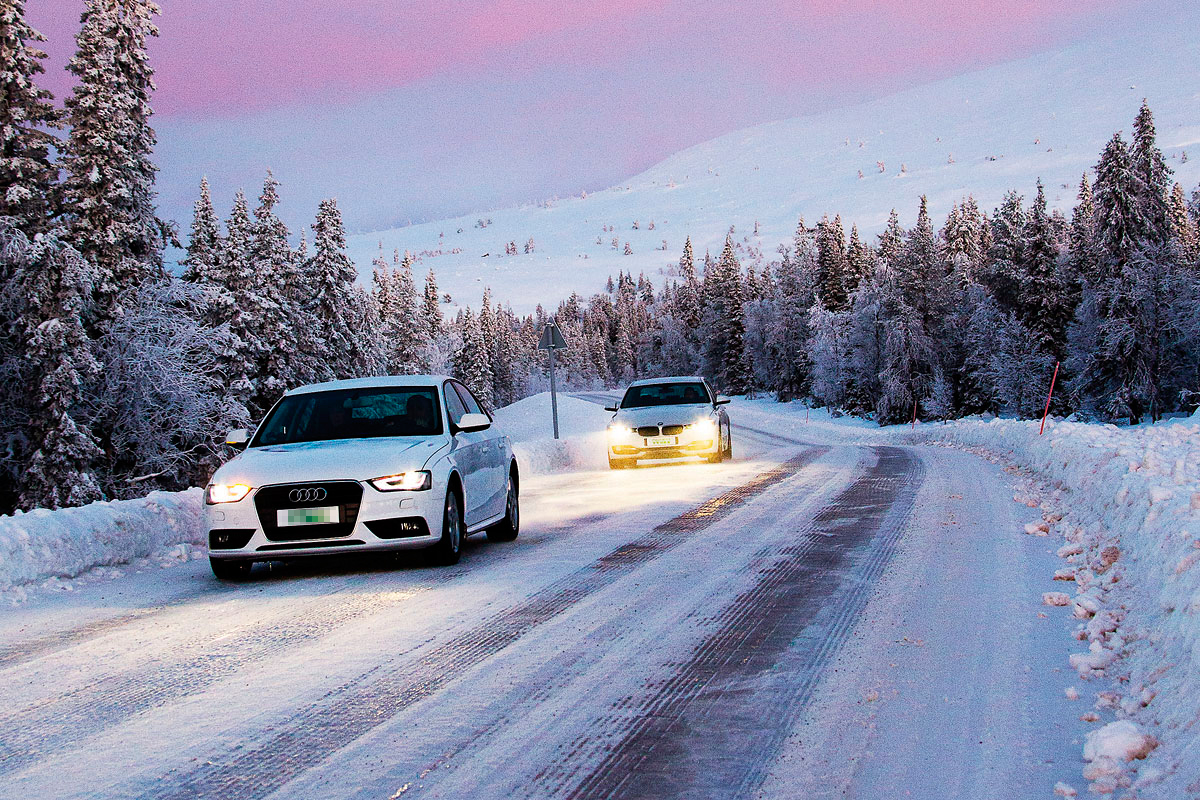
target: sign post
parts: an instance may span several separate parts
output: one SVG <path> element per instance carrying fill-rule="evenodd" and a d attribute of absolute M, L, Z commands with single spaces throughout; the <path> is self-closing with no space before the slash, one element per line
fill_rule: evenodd
<path fill-rule="evenodd" d="M 557 407 L 555 365 L 555 351 L 561 349 L 565 349 L 567 345 L 555 321 L 548 321 L 543 328 L 538 347 L 548 351 L 550 384 L 554 440 L 559 439 L 559 431 Z"/>

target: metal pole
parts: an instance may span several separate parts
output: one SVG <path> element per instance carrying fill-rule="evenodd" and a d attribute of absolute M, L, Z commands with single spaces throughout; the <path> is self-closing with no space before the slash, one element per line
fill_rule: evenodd
<path fill-rule="evenodd" d="M 1039 435 L 1043 435 L 1045 423 L 1050 407 L 1056 380 L 1057 374 L 1059 370 L 1059 363 L 1056 362 L 1051 384 L 1039 432 Z"/>
<path fill-rule="evenodd" d="M 559 430 L 556 393 L 555 364 L 555 348 L 552 347 L 548 349 L 549 359 L 549 368 L 552 409 L 554 440 L 559 439 Z"/>

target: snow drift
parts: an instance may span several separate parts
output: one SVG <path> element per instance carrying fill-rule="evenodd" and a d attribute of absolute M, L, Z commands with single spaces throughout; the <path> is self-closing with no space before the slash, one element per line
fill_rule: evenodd
<path fill-rule="evenodd" d="M 1194 754 L 1200 747 L 1200 589 L 1200 425 L 1193 421 L 1134 428 L 1050 421 L 1044 436 L 1038 436 L 1038 422 L 991 420 L 928 426 L 904 438 L 979 448 L 1034 471 L 1051 485 L 1042 497 L 1016 496 L 1040 516 L 1033 527 L 1043 527 L 1066 540 L 1058 552 L 1069 567 L 1046 579 L 1074 580 L 1074 596 L 1048 592 L 1042 601 L 1058 606 L 1060 594 L 1079 623 L 1075 636 L 1087 647 L 1071 656 L 1070 663 L 1082 679 L 1107 684 L 1105 691 L 1096 691 L 1096 722 L 1107 716 L 1108 724 L 1089 735 L 1083 754 L 1091 792 L 1107 793 L 1133 784 L 1143 797 L 1183 797 L 1196 777 Z"/>
<path fill-rule="evenodd" d="M 560 440 L 553 439 L 551 402 L 549 393 L 540 393 L 495 411 L 497 421 L 513 440 L 519 467 L 526 474 L 543 474 L 584 469 L 607 469 L 606 428 L 611 415 L 599 405 L 562 394 L 558 394 Z"/>
<path fill-rule="evenodd" d="M 72 578 L 96 567 L 123 564 L 153 555 L 173 546 L 203 544 L 205 535 L 201 489 L 192 489 L 182 492 L 155 492 L 141 499 L 93 503 L 82 507 L 54 510 L 39 509 L 0 518 L 0 591 L 53 578 Z"/>

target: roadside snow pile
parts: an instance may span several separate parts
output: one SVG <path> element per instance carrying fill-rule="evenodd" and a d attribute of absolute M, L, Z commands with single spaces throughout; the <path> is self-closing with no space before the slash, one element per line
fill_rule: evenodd
<path fill-rule="evenodd" d="M 1049 591 L 1041 597 L 1044 604 L 1068 606 L 1079 621 L 1075 636 L 1088 647 L 1069 658 L 1080 679 L 1107 681 L 1109 691 L 1096 691 L 1095 711 L 1084 718 L 1099 722 L 1107 714 L 1109 723 L 1089 734 L 1083 753 L 1090 792 L 1106 795 L 1130 786 L 1142 797 L 1190 797 L 1200 773 L 1193 755 L 1200 750 L 1200 425 L 1192 421 L 1135 428 L 1050 421 L 1044 436 L 1038 436 L 1038 422 L 994 420 L 931 426 L 903 437 L 910 440 L 966 446 L 1027 468 L 1049 485 L 1036 486 L 1031 478 L 1014 499 L 1042 513 L 1024 531 L 1032 535 L 1059 534 L 1066 541 L 1057 553 L 1069 566 L 1046 578 L 1074 584 L 1074 596 Z"/>
<path fill-rule="evenodd" d="M 494 411 L 497 421 L 512 439 L 519 466 L 524 474 L 543 474 L 584 469 L 607 468 L 606 428 L 611 415 L 599 405 L 560 393 L 557 400 L 559 420 L 560 440 L 553 439 L 551 402 L 549 393 L 540 393 Z"/>
<path fill-rule="evenodd" d="M 202 490 L 197 488 L 181 492 L 154 492 L 141 499 L 93 503 L 82 507 L 56 510 L 39 509 L 0 518 L 0 591 L 63 578 L 72 578 L 97 567 L 117 565 L 161 554 L 168 549 L 187 557 L 191 545 L 203 543 L 205 533 L 202 510 Z"/>

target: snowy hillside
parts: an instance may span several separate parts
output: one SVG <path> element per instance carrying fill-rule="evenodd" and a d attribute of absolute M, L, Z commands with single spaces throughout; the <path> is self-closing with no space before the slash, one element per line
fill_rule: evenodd
<path fill-rule="evenodd" d="M 1031 198 L 1037 178 L 1044 180 L 1051 206 L 1070 212 L 1081 173 L 1095 163 L 1106 140 L 1117 130 L 1128 130 L 1144 96 L 1157 119 L 1159 143 L 1178 179 L 1190 193 L 1200 179 L 1200 43 L 1191 33 L 1200 23 L 1200 9 L 1189 3 L 1139 25 L 1058 50 L 949 79 L 831 112 L 767 124 L 732 133 L 677 154 L 622 185 L 586 196 L 560 199 L 549 204 L 483 212 L 459 218 L 351 237 L 349 250 L 365 280 L 379 247 L 418 253 L 417 280 L 432 266 L 442 287 L 457 303 L 478 304 L 484 286 L 522 313 L 541 303 L 553 305 L 574 290 L 588 296 L 619 270 L 647 274 L 657 283 L 679 258 L 685 236 L 691 235 L 698 256 L 710 248 L 716 256 L 730 224 L 736 226 L 736 239 L 772 258 L 779 243 L 790 240 L 800 213 L 812 224 L 824 214 L 841 214 L 847 231 L 856 222 L 864 234 L 879 233 L 894 206 L 906 225 L 914 221 L 919 195 L 926 194 L 938 224 L 956 200 L 971 192 L 989 213 L 1010 187 Z M 507 243 L 515 242 L 520 255 L 504 256 Z M 534 252 L 523 252 L 532 236 Z"/>

